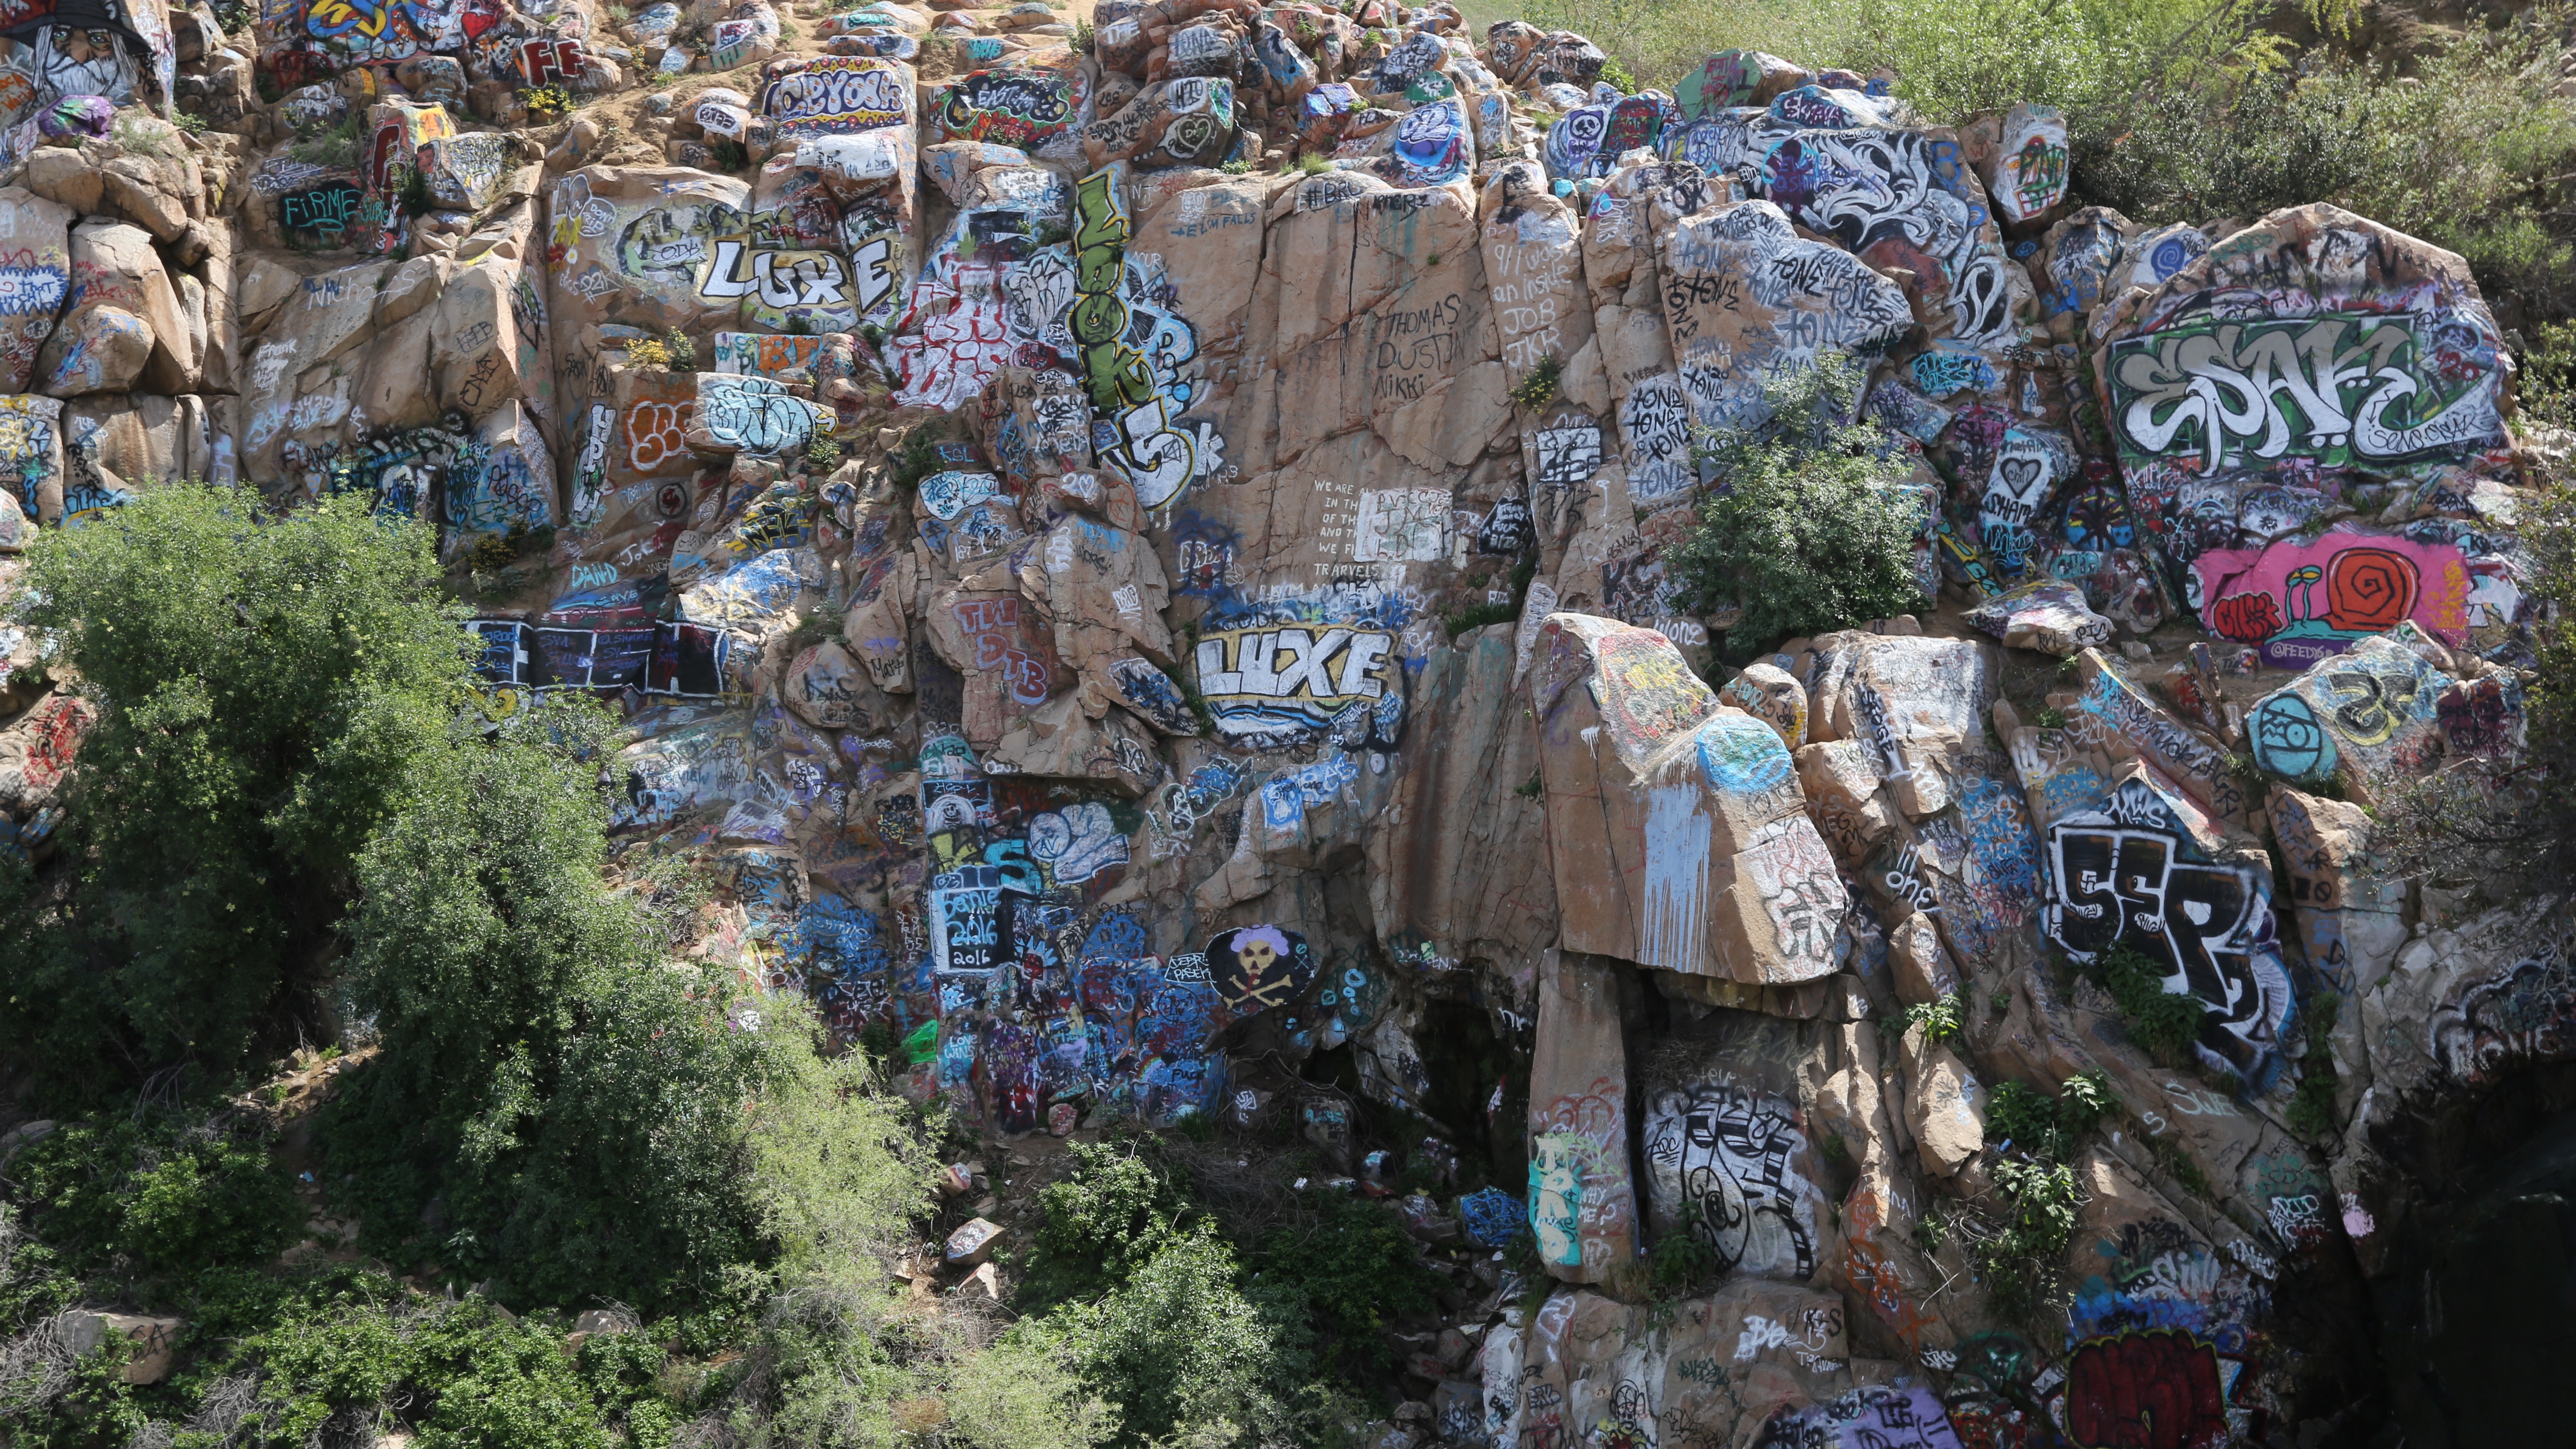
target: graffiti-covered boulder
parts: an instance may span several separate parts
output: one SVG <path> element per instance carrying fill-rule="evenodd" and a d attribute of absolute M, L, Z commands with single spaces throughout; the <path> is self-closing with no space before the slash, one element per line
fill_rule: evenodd
<path fill-rule="evenodd" d="M 2215 549 L 2259 547 L 2339 504 L 2371 508 L 2440 469 L 2507 478 L 2512 464 L 2504 420 L 2511 368 L 2496 326 L 2461 257 L 2321 202 L 2278 212 L 2214 245 L 2154 288 L 2121 295 L 2100 322 L 2093 368 L 2134 514 L 2177 565 Z"/>
<path fill-rule="evenodd" d="M 168 270 L 147 233 L 131 225 L 94 219 L 71 230 L 68 249 L 75 283 L 62 320 L 38 354 L 33 377 L 39 390 L 59 398 L 143 388 L 168 394 L 193 391 L 199 364 L 199 335 L 191 335 Z"/>
<path fill-rule="evenodd" d="M 1149 84 L 1116 113 L 1095 121 L 1080 132 L 1086 163 L 1096 168 L 1117 161 L 1131 161 L 1142 167 L 1158 167 L 1211 164 L 1223 156 L 1233 137 L 1236 121 L 1234 83 L 1222 78 L 1191 77 Z"/>
<path fill-rule="evenodd" d="M 2043 579 L 1989 599 L 1969 612 L 1969 622 L 2012 647 L 2032 649 L 2066 658 L 2087 647 L 2109 643 L 2113 624 L 2087 607 L 2082 589 L 2070 584 Z"/>
<path fill-rule="evenodd" d="M 1691 1032 L 1652 1044 L 1637 1065 L 1649 1222 L 1656 1236 L 1688 1235 L 1710 1250 L 1722 1268 L 1747 1276 L 1807 1282 L 1827 1268 L 1833 1231 L 1820 1149 L 1815 1145 L 1792 1063 L 1800 1057 L 1797 1025 L 1780 1018 L 1732 1012 L 1713 1015 Z"/>
<path fill-rule="evenodd" d="M 2188 577 L 2192 604 L 2211 633 L 2257 648 L 2270 667 L 2302 669 L 2353 646 L 2356 640 L 2408 623 L 2455 646 L 2465 640 L 2472 580 L 2465 555 L 2455 543 L 2420 541 L 2339 524 L 2312 538 L 2285 538 L 2253 548 L 2215 548 L 2193 558 Z M 2240 498 L 2240 519 L 2252 518 L 2264 504 L 2257 490 Z"/>
<path fill-rule="evenodd" d="M 2187 802 L 2157 788 L 2142 766 L 2127 765 L 2098 800 L 2047 825 L 2044 844 L 2050 895 L 2040 915 L 2046 935 L 2078 960 L 2091 961 L 2116 944 L 2145 958 L 2169 994 L 2190 996 L 2204 1008 L 2193 1046 L 2201 1061 L 2263 1087 L 2280 1074 L 2283 1050 L 2298 1009 L 2283 955 L 2268 858 L 2257 847 L 2211 830 Z"/>
<path fill-rule="evenodd" d="M 61 402 L 49 397 L 22 393 L 0 395 L 0 491 L 9 492 L 26 522 L 49 524 L 59 521 L 63 512 L 64 466 L 60 430 Z"/>
<path fill-rule="evenodd" d="M 2432 768 L 2444 749 L 2438 706 L 2457 668 L 2444 648 L 2409 625 L 2384 635 L 2355 639 L 2346 649 L 2309 667 L 2292 681 L 2258 700 L 2247 713 L 2246 729 L 2255 765 L 2281 780 L 2312 787 L 2335 782 L 2352 798 L 2368 803 L 2381 798 L 2392 786 Z"/>
<path fill-rule="evenodd" d="M 2010 108 L 1993 124 L 1992 135 L 1982 138 L 1976 165 L 2003 224 L 2020 236 L 2047 226 L 2059 212 L 2067 196 L 2070 177 L 2068 132 L 2064 118 L 2052 107 L 2023 103 Z"/>
<path fill-rule="evenodd" d="M 1066 148 L 1060 139 L 1076 134 L 1091 122 L 1092 85 L 1082 68 L 1069 62 L 1053 66 L 1026 64 L 970 72 L 929 92 L 923 118 L 925 146 L 954 141 L 989 143 L 1055 159 Z"/>
<path fill-rule="evenodd" d="M 0 393 L 24 393 L 34 375 L 39 351 L 51 334 L 72 290 L 67 231 L 78 214 L 71 208 L 18 187 L 0 188 L 0 249 L 6 249 L 9 258 L 0 264 Z"/>
<path fill-rule="evenodd" d="M 1761 388 L 1767 380 L 1809 364 L 1828 351 L 1866 359 L 1882 353 L 1916 325 L 1902 290 L 1846 251 L 1799 238 L 1780 207 L 1753 200 L 1680 220 L 1664 243 L 1665 318 L 1695 423 L 1712 428 L 1750 428 L 1767 420 Z"/>
<path fill-rule="evenodd" d="M 1587 616 L 1560 613 L 1543 625 L 1530 675 L 1565 941 L 1569 947 L 1674 971 L 1755 986 L 1792 985 L 1833 971 L 1835 938 L 1849 903 L 1829 852 L 1809 819 L 1793 758 L 1771 725 L 1719 702 L 1662 634 Z"/>
<path fill-rule="evenodd" d="M 1562 1282 L 1610 1282 L 1634 1272 L 1639 1223 L 1629 1147 L 1628 1065 L 1620 1027 L 1619 978 L 1610 966 L 1578 956 L 1549 950 L 1541 959 L 1538 987 L 1539 1034 L 1531 1068 L 1530 1097 L 1529 1222 L 1543 1269 Z"/>

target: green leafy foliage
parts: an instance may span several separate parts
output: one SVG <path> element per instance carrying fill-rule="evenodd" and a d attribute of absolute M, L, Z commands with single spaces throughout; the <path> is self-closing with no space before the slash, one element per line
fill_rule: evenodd
<path fill-rule="evenodd" d="M 2033 1157 L 2059 1163 L 2068 1159 L 2084 1135 L 2118 1105 L 2107 1078 L 2099 1072 L 2086 1072 L 2072 1078 L 2055 1097 L 2010 1080 L 1996 1086 L 1987 1107 L 1986 1137 L 2000 1149 L 2005 1145 Z"/>
<path fill-rule="evenodd" d="M 2163 971 L 2126 942 L 2116 942 L 2099 954 L 2089 973 L 2113 997 L 2129 1035 L 2159 1064 L 2179 1067 L 2189 1062 L 2207 1010 L 2195 996 L 2165 991 Z"/>
<path fill-rule="evenodd" d="M 333 1171 L 357 1176 L 369 1249 L 400 1259 L 428 1257 L 546 1301 L 603 1293 L 654 1306 L 717 1289 L 725 1266 L 755 1256 L 741 1103 L 770 1078 L 782 1033 L 747 1028 L 758 1013 L 730 1002 L 719 973 L 660 962 L 660 943 L 633 902 L 602 883 L 605 814 L 596 761 L 613 723 L 597 706 L 561 699 L 511 719 L 488 738 L 463 726 L 416 762 L 420 783 L 408 810 L 366 849 L 358 869 L 363 898 L 349 925 L 351 991 L 376 1020 L 383 1051 L 336 1100 L 324 1133 Z M 424 1214 L 448 1226 L 424 1232 Z"/>
<path fill-rule="evenodd" d="M 2082 1200 L 2072 1167 L 2060 1163 L 2004 1158 L 1991 1165 L 1991 1173 L 2011 1213 L 2001 1232 L 1980 1242 L 1977 1251 L 1981 1275 L 1999 1310 L 2009 1316 L 2026 1315 L 2036 1307 L 2042 1282 L 2066 1247 L 2075 1227 Z"/>
<path fill-rule="evenodd" d="M 1372 1201 L 1326 1194 L 1316 1221 L 1281 1228 L 1263 1237 L 1251 1259 L 1263 1281 L 1289 1284 L 1320 1314 L 1327 1327 L 1347 1333 L 1366 1334 L 1391 1319 L 1430 1308 L 1438 1279 L 1422 1266 L 1416 1246 L 1393 1210 Z"/>
<path fill-rule="evenodd" d="M 344 905 L 357 891 L 357 855 L 411 789 L 414 760 L 439 744 L 467 676 L 467 642 L 455 607 L 439 602 L 430 527 L 369 517 L 361 499 L 343 497 L 262 522 L 255 492 L 177 484 L 146 492 L 89 528 L 45 531 L 30 554 L 21 621 L 51 631 L 99 715 L 67 794 L 66 855 L 79 863 L 77 889 L 64 899 L 23 899 L 0 918 L 0 1029 L 56 1100 L 94 1100 L 170 1063 L 192 1064 L 211 1081 L 230 1080 L 251 1060 L 330 1033 L 328 993 Z"/>
<path fill-rule="evenodd" d="M 1111 1442 L 1124 1448 L 1173 1443 L 1224 1446 L 1298 1441 L 1300 1387 L 1311 1380 L 1313 1344 L 1296 1291 L 1257 1280 L 1249 1291 L 1238 1286 L 1234 1251 L 1204 1228 L 1167 1241 L 1125 1284 L 1096 1302 L 1069 1306 L 1042 1323 L 1065 1348 L 1082 1383 L 1121 1407 L 1120 1429 Z"/>
<path fill-rule="evenodd" d="M 2523 414 L 2563 427 L 2576 426 L 2576 322 L 2558 321 L 2543 324 L 2533 329 L 2528 344 L 2519 357 L 2522 370 L 2516 381 Z"/>
<path fill-rule="evenodd" d="M 1961 1000 L 1956 992 L 1942 994 L 1933 1000 L 1908 1007 L 1900 1018 L 1905 1028 L 1923 1027 L 1926 1042 L 1936 1043 L 1960 1040 L 1963 1029 Z"/>
<path fill-rule="evenodd" d="M 297 161 L 337 169 L 347 169 L 355 166 L 360 151 L 359 122 L 354 117 L 308 139 L 295 142 L 288 147 L 289 158 Z"/>
<path fill-rule="evenodd" d="M 1908 474 L 1876 424 L 1853 421 L 1866 376 L 1845 358 L 1832 358 L 1765 386 L 1771 420 L 1758 429 L 1726 431 L 1710 437 L 1696 453 L 1715 470 L 1716 490 L 1702 505 L 1697 529 L 1665 555 L 1669 577 L 1704 613 L 1730 601 L 1743 611 L 1725 637 L 1729 655 L 1742 655 L 1795 634 L 1811 634 L 1896 614 L 1921 603 L 1913 563 L 1917 517 L 1908 496 L 1893 490 Z"/>
<path fill-rule="evenodd" d="M 2576 105 L 2551 94 L 2567 5 L 2543 6 L 2530 23 L 2474 22 L 2454 33 L 2426 35 L 2406 74 L 2312 50 L 2294 71 L 2278 69 L 2155 89 L 2079 128 L 2072 175 L 2087 197 L 2151 222 L 2239 216 L 2325 199 L 2463 255 L 2489 298 L 2505 298 L 2535 320 L 2565 317 L 2576 304 L 2576 228 L 2562 190 L 2576 159 Z"/>
<path fill-rule="evenodd" d="M 2085 1136 L 2119 1104 L 2107 1078 L 2097 1071 L 2077 1074 L 2054 1096 L 2010 1080 L 1997 1086 L 1987 1102 L 1986 1137 L 1997 1151 L 1989 1170 L 2009 1213 L 2000 1230 L 1971 1239 L 1981 1278 L 2001 1313 L 2026 1317 L 2038 1308 L 2044 1290 L 2071 1238 L 2083 1198 L 2069 1161 Z"/>
<path fill-rule="evenodd" d="M 148 1276 L 182 1275 L 225 1264 L 264 1262 L 292 1241 L 302 1218 L 285 1175 L 270 1159 L 267 1143 L 255 1132 L 227 1122 L 193 1123 L 168 1113 L 122 1114 L 66 1123 L 15 1157 L 10 1170 L 15 1195 L 25 1206 L 27 1228 L 47 1241 L 67 1268 L 88 1275 L 120 1267 Z"/>
<path fill-rule="evenodd" d="M 1069 1143 L 1074 1170 L 1040 1190 L 1037 1201 L 1040 1219 L 1033 1232 L 1035 1249 L 1022 1299 L 1036 1308 L 1070 1298 L 1095 1296 L 1122 1284 L 1164 1247 L 1179 1238 L 1193 1214 L 1184 1176 L 1143 1143 Z"/>
<path fill-rule="evenodd" d="M 872 1060 L 858 1051 L 825 1060 L 810 1049 L 814 1023 L 802 1008 L 774 1004 L 766 1092 L 753 1115 L 749 1140 L 752 1203 L 768 1239 L 779 1246 L 782 1275 L 831 1271 L 834 1264 L 865 1261 L 893 1250 L 913 1220 L 928 1213 L 934 1167 L 922 1142 L 926 1134 L 901 1099 L 884 1091 Z"/>
<path fill-rule="evenodd" d="M 1714 1250 L 1692 1233 L 1685 1231 L 1664 1236 L 1654 1243 L 1648 1254 L 1648 1281 L 1654 1292 L 1663 1297 L 1684 1297 L 1723 1267 Z"/>
<path fill-rule="evenodd" d="M 665 1355 L 643 1335 L 591 1340 L 577 1358 L 566 1355 L 560 1326 L 541 1319 L 515 1321 L 484 1299 L 442 1300 L 406 1288 L 379 1272 L 341 1268 L 284 1280 L 230 1268 L 211 1271 L 183 1307 L 191 1325 L 180 1346 L 188 1365 L 161 1386 L 137 1389 L 116 1379 L 111 1358 L 101 1357 L 49 1394 L 31 1378 L 0 1387 L 0 1425 L 17 1431 L 15 1445 L 79 1446 L 138 1441 L 187 1444 L 283 1446 L 344 1441 L 367 1429 L 408 1428 L 420 1443 L 450 1449 L 503 1445 L 533 1449 L 610 1449 L 620 1429 L 634 1449 L 663 1449 L 677 1415 L 654 1375 Z"/>

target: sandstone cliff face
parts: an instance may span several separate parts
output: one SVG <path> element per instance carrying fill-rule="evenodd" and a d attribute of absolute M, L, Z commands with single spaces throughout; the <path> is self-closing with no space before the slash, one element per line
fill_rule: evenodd
<path fill-rule="evenodd" d="M 2063 122 L 2030 105 L 1958 130 L 1917 125 L 1880 78 L 1730 52 L 1670 96 L 1618 94 L 1583 38 L 1508 21 L 1473 37 L 1449 6 L 1101 0 L 1079 52 L 1066 16 L 961 8 L 588 5 L 273 6 L 252 33 L 146 0 L 89 70 L 46 64 L 49 8 L 12 11 L 0 97 L 0 557 L 178 477 L 256 486 L 281 503 L 352 491 L 435 526 L 477 617 L 492 710 L 544 689 L 594 690 L 630 714 L 620 852 L 684 856 L 724 890 L 716 949 L 765 990 L 811 994 L 835 1029 L 895 1053 L 905 1087 L 1008 1135 L 1288 1110 L 1328 1156 L 1350 1146 L 1328 1076 L 1527 1177 L 1460 1205 L 1479 1245 L 1530 1231 L 1550 1295 L 1489 1277 L 1473 1354 L 1429 1363 L 1449 1443 L 2216 1444 L 2332 1420 L 2369 1358 L 2354 1304 L 2442 1170 L 2409 1123 L 2572 1053 L 2565 902 L 2461 904 L 2375 875 L 2367 801 L 2444 760 L 2519 750 L 2527 607 L 2496 533 L 2518 496 L 2499 335 L 2459 259 L 2323 203 L 2206 231 L 2069 208 Z M 1765 379 L 1830 352 L 1870 368 L 1867 409 L 1909 455 L 1923 607 L 1725 669 L 1663 569 L 1705 486 L 1696 431 L 1761 422 Z M 2035 1304 L 2001 1302 L 1977 1254 L 2010 1224 L 2032 1146 L 1999 1133 L 1998 1089 L 2056 1091 L 2093 1072 L 2119 1107 L 2066 1161 L 2077 1211 Z M 0 846 L 41 852 L 90 710 L 1 630 Z M 2183 1057 L 2154 1060 L 2088 968 L 2116 954 L 2199 1008 Z M 1642 1300 L 1646 1254 L 1688 1239 L 1723 1277 L 1676 1308 Z M 2326 1131 L 2290 1108 L 2332 1066 Z M 599 99 L 564 125 L 544 86 Z"/>

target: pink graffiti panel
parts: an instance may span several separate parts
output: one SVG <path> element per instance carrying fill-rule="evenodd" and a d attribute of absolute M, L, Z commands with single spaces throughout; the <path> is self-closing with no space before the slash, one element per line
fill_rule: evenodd
<path fill-rule="evenodd" d="M 2259 550 L 2226 549 L 2204 552 L 2192 564 L 2196 608 L 2210 631 L 2259 648 L 2267 665 L 2298 670 L 2327 655 L 2343 652 L 2355 638 L 2382 632 L 2407 619 L 2452 644 L 2464 639 L 2471 580 L 2465 557 L 2456 545 L 2418 542 L 2394 536 L 2331 529 L 2314 541 L 2281 540 Z"/>

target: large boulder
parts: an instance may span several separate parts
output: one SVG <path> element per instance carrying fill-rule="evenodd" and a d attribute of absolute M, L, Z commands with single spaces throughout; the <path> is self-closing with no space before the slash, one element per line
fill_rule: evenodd
<path fill-rule="evenodd" d="M 0 247 L 9 257 L 0 267 L 0 394 L 26 392 L 35 373 L 39 351 L 50 335 L 70 293 L 70 259 L 67 244 L 68 227 L 79 214 L 71 208 L 20 187 L 0 187 Z"/>
<path fill-rule="evenodd" d="M 1809 817 L 1793 758 L 1769 724 L 1719 701 L 1663 635 L 1589 616 L 1560 613 L 1546 621 L 1531 670 L 1532 705 L 1538 720 L 1551 849 L 1566 946 L 1678 972 L 1756 986 L 1784 986 L 1813 980 L 1835 970 L 1835 942 L 1849 902 L 1827 847 Z"/>
<path fill-rule="evenodd" d="M 199 368 L 198 334 L 192 334 L 168 271 L 148 234 L 133 225 L 93 219 L 72 229 L 68 248 L 75 281 L 66 315 L 38 355 L 35 376 L 40 391 L 59 398 L 142 389 L 169 394 L 194 391 Z"/>

